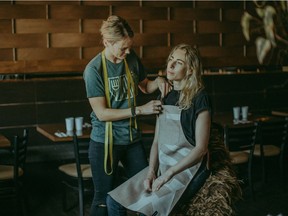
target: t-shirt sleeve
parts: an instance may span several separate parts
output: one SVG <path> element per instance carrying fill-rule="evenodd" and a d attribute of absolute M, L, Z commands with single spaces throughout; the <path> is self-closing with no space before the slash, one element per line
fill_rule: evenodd
<path fill-rule="evenodd" d="M 103 80 L 101 76 L 101 73 L 94 67 L 92 67 L 88 65 L 85 69 L 83 75 L 84 80 L 85 82 L 86 92 L 87 98 L 96 97 L 100 97 L 105 96 L 105 92 Z"/>
<path fill-rule="evenodd" d="M 210 115 L 211 113 L 211 104 L 210 99 L 207 93 L 205 92 L 200 92 L 200 94 L 194 99 L 196 99 L 195 102 L 195 113 L 197 117 L 199 113 L 205 110 L 209 111 Z"/>
<path fill-rule="evenodd" d="M 199 114 L 203 111 L 208 110 L 210 113 L 210 117 L 211 115 L 211 109 L 212 111 L 210 99 L 207 93 L 203 90 L 201 90 L 195 97 L 192 102 L 192 106 L 188 109 L 181 112 L 181 123 L 185 136 L 189 142 L 193 145 L 195 145 L 195 134 L 196 120 Z"/>

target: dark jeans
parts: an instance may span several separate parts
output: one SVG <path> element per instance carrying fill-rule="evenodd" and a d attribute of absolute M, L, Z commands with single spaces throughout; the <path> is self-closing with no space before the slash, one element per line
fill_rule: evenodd
<path fill-rule="evenodd" d="M 111 175 L 107 175 L 104 170 L 104 144 L 100 143 L 90 140 L 89 153 L 89 158 L 91 166 L 92 173 L 94 186 L 94 196 L 91 208 L 90 215 L 93 216 L 107 216 L 107 209 L 102 206 L 106 206 L 106 201 L 107 193 L 115 188 L 119 183 L 119 177 L 118 175 L 119 171 L 118 166 L 119 160 L 123 164 L 125 175 L 129 178 L 137 173 L 147 166 L 148 166 L 148 163 L 145 151 L 142 142 L 139 142 L 128 145 L 113 145 L 113 172 Z"/>
<path fill-rule="evenodd" d="M 195 176 L 189 184 L 185 191 L 178 202 L 176 206 L 176 208 L 181 204 L 188 203 L 186 202 L 193 198 L 199 190 L 204 184 L 206 180 L 209 176 L 210 175 L 210 171 L 206 169 L 206 160 L 204 160 L 201 165 L 198 171 L 195 175 Z M 109 194 L 107 198 L 107 203 L 109 216 L 127 216 L 127 212 L 125 208 L 120 204 L 113 199 Z M 139 216 L 145 216 L 141 212 Z M 157 213 L 154 214 L 157 215 Z"/>

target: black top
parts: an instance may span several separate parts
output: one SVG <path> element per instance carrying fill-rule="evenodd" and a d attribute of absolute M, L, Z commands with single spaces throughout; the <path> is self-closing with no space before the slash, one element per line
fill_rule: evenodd
<path fill-rule="evenodd" d="M 182 128 L 185 136 L 188 141 L 193 145 L 195 146 L 195 128 L 196 120 L 198 116 L 199 113 L 205 110 L 207 110 L 211 113 L 211 104 L 210 99 L 205 89 L 201 89 L 195 96 L 192 100 L 192 105 L 189 109 L 181 111 L 181 120 L 180 118 Z M 172 90 L 164 97 L 163 101 L 164 105 L 174 105 L 178 106 L 178 102 L 180 94 L 180 91 Z"/>

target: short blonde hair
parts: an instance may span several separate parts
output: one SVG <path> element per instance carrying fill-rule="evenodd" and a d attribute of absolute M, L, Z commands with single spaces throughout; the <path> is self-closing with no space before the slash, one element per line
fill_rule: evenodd
<path fill-rule="evenodd" d="M 134 33 L 130 26 L 126 20 L 118 16 L 112 15 L 113 16 L 109 16 L 105 22 L 104 20 L 100 29 L 103 41 L 105 39 L 112 43 L 114 43 L 121 40 L 126 37 L 130 37 L 130 38 L 134 37 Z"/>

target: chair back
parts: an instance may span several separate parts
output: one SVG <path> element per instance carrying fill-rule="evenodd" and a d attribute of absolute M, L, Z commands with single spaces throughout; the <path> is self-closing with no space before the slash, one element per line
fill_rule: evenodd
<path fill-rule="evenodd" d="M 284 118 L 274 119 L 263 121 L 259 121 L 259 129 L 260 127 L 259 136 L 259 141 L 261 145 L 261 146 L 268 145 L 275 145 L 282 149 L 286 142 L 287 144 L 288 128 L 288 118 L 285 119 Z"/>
<path fill-rule="evenodd" d="M 256 121 L 255 123 L 244 125 L 235 126 L 231 126 L 225 125 L 224 130 L 224 142 L 229 151 L 229 152 L 246 151 L 248 150 L 252 155 L 254 150 L 257 134 L 258 128 L 258 124 Z"/>
<path fill-rule="evenodd" d="M 85 165 L 89 164 L 88 151 L 89 153 L 89 139 L 79 140 L 76 134 L 74 134 L 73 138 L 74 150 L 76 165 L 77 172 L 78 176 L 78 178 L 82 179 L 86 177 L 83 176 L 81 165 Z"/>
<path fill-rule="evenodd" d="M 78 140 L 77 136 L 78 135 L 74 134 L 73 138 L 76 166 L 78 178 L 78 182 L 79 200 L 79 215 L 83 216 L 84 214 L 84 195 L 85 191 L 91 191 L 91 187 L 92 181 L 91 174 L 89 174 L 86 178 L 84 174 L 85 171 L 90 172 L 91 172 L 88 155 L 89 151 L 89 139 L 84 139 Z"/>
<path fill-rule="evenodd" d="M 28 142 L 28 129 L 24 129 L 23 136 L 14 135 L 13 145 L 14 161 L 14 180 L 16 180 L 16 182 L 19 177 L 23 177 L 25 173 L 26 159 L 27 148 Z"/>

